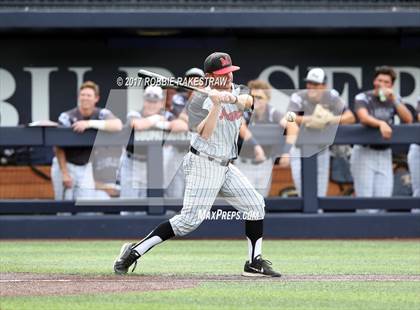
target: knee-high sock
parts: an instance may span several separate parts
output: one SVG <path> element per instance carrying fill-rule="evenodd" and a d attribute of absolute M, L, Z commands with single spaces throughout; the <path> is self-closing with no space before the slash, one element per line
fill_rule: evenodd
<path fill-rule="evenodd" d="M 248 242 L 249 257 L 249 261 L 251 262 L 255 259 L 254 258 L 261 254 L 262 250 L 263 225 L 263 220 L 251 221 L 247 220 L 246 222 L 245 220 L 245 231 Z"/>
<path fill-rule="evenodd" d="M 162 242 L 175 236 L 171 225 L 169 221 L 165 221 L 158 226 L 142 240 L 140 242 L 133 246 L 133 248 L 138 254 L 143 255 L 156 245 Z"/>

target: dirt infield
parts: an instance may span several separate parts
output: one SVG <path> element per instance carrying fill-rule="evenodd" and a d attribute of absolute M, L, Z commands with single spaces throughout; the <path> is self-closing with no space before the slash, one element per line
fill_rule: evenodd
<path fill-rule="evenodd" d="M 286 275 L 280 278 L 246 278 L 238 275 L 194 275 L 190 276 L 162 275 L 157 276 L 147 275 L 111 276 L 91 276 L 25 273 L 0 273 L 0 296 L 30 296 L 53 295 L 91 294 L 100 293 L 129 292 L 138 292 L 192 288 L 204 282 L 237 282 L 256 281 L 309 282 L 334 281 L 338 282 L 357 281 L 391 282 L 410 281 L 420 281 L 420 275 Z"/>

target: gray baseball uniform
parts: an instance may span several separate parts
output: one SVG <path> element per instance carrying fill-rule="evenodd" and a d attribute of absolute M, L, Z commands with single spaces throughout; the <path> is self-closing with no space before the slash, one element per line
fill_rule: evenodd
<path fill-rule="evenodd" d="M 147 147 L 143 146 L 138 146 L 128 145 L 124 153 L 122 154 L 120 162 L 121 164 L 119 172 L 119 176 L 121 188 L 120 197 L 123 198 L 143 198 L 147 197 Z M 143 117 L 142 112 L 136 111 L 130 111 L 127 115 L 127 122 L 131 124 L 131 120 L 135 119 L 139 119 Z M 173 114 L 167 111 L 162 113 L 166 120 L 172 120 Z M 165 147 L 164 149 L 164 157 L 165 155 Z"/>
<path fill-rule="evenodd" d="M 167 145 L 165 147 L 165 189 L 165 196 L 173 198 L 182 198 L 185 188 L 185 177 L 183 172 L 182 163 L 184 157 L 189 150 L 189 145 Z M 183 91 L 179 91 L 172 97 L 171 112 L 177 119 L 185 109 L 188 102 L 189 92 Z"/>
<path fill-rule="evenodd" d="M 415 197 L 420 197 L 420 145 L 418 144 L 411 144 L 410 147 L 407 158 L 411 177 L 412 189 L 414 198 Z M 419 113 L 420 115 L 420 97 L 418 98 L 417 107 L 417 112 L 416 119 L 414 120 L 416 123 Z"/>
<path fill-rule="evenodd" d="M 264 145 L 262 147 L 266 156 L 266 160 L 259 162 L 255 162 L 254 145 L 244 142 L 240 150 L 239 157 L 235 164 L 239 169 L 248 179 L 258 192 L 265 197 L 268 196 L 270 188 L 273 165 L 273 159 L 279 150 L 273 150 L 272 145 Z M 256 117 L 256 113 L 244 113 L 244 118 L 249 124 L 251 126 L 258 124 L 274 124 L 279 125 L 283 115 L 271 105 L 267 104 L 264 112 L 261 118 Z"/>
<path fill-rule="evenodd" d="M 105 192 L 101 191 L 95 190 L 95 183 L 93 175 L 92 164 L 89 162 L 92 151 L 92 147 L 77 147 L 65 148 L 63 147 L 66 157 L 68 171 L 73 181 L 73 187 L 66 189 L 63 187 L 62 174 L 56 157 L 53 158 L 51 170 L 51 175 L 53 186 L 55 199 L 58 200 L 62 199 L 71 200 L 81 198 L 110 198 Z M 96 108 L 91 116 L 87 118 L 82 116 L 78 108 L 74 108 L 74 109 L 61 113 L 58 120 L 60 125 L 66 127 L 70 127 L 76 122 L 80 120 L 103 120 L 114 119 L 116 118 L 110 110 Z"/>
<path fill-rule="evenodd" d="M 242 119 L 242 113 L 235 104 L 222 104 L 222 108 L 215 128 L 210 138 L 206 140 L 195 131 L 192 136 L 191 143 L 192 148 L 199 152 L 199 156 L 190 152 L 184 158 L 183 166 L 186 179 L 186 186 L 183 206 L 181 213 L 170 219 L 170 223 L 176 236 L 186 235 L 196 229 L 204 219 L 202 215 L 207 213 L 211 208 L 216 198 L 219 194 L 223 197 L 238 210 L 244 213 L 252 212 L 256 220 L 264 218 L 264 198 L 253 187 L 239 169 L 230 163 L 226 166 L 220 164 L 220 161 L 227 161 L 237 157 L 237 142 Z M 203 101 L 199 96 L 192 100 L 188 108 L 190 124 L 195 128 L 208 114 L 213 104 L 209 97 Z M 233 95 L 239 95 L 241 90 L 238 86 L 233 86 Z M 209 161 L 209 156 L 214 159 Z"/>
<path fill-rule="evenodd" d="M 353 148 L 350 162 L 352 175 L 354 180 L 354 187 L 356 195 L 360 197 L 388 197 L 392 195 L 393 185 L 392 152 L 390 145 L 385 144 L 381 145 L 355 145 Z M 373 91 L 366 91 L 355 96 L 355 111 L 361 108 L 367 109 L 368 113 L 378 119 L 385 121 L 389 124 L 393 124 L 393 119 L 396 112 L 394 103 L 388 99 L 384 102 L 380 101 Z"/>
<path fill-rule="evenodd" d="M 348 108 L 344 102 L 339 96 L 339 93 L 333 89 L 324 92 L 322 97 L 319 103 L 312 103 L 308 97 L 308 90 L 302 90 L 291 95 L 288 111 L 290 111 L 307 116 L 312 115 L 317 104 L 321 104 L 325 108 L 332 112 L 335 115 L 340 115 Z M 317 192 L 318 196 L 325 196 L 327 192 L 329 177 L 330 155 L 329 149 L 327 148 L 317 154 Z M 292 177 L 299 196 L 301 196 L 301 151 L 298 147 L 293 147 L 290 152 L 291 158 L 290 164 L 291 164 Z"/>

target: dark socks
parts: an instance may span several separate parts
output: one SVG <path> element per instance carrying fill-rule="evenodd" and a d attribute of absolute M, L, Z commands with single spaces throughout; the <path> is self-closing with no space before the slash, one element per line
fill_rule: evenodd
<path fill-rule="evenodd" d="M 175 236 L 171 225 L 169 221 L 165 221 L 155 228 L 151 233 L 138 243 L 132 247 L 138 254 L 142 255 L 148 252 L 152 248 L 156 245 Z"/>
<path fill-rule="evenodd" d="M 249 260 L 251 263 L 254 259 L 254 258 L 261 254 L 262 250 L 263 225 L 263 220 L 251 221 L 247 220 L 246 222 L 245 220 L 245 232 L 248 242 L 249 256 Z"/>

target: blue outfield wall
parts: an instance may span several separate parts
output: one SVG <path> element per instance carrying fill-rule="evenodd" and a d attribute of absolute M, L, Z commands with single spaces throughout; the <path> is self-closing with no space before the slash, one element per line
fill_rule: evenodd
<path fill-rule="evenodd" d="M 268 214 L 265 219 L 264 226 L 265 238 L 420 238 L 420 214 L 401 213 L 379 214 L 345 214 L 341 213 L 321 214 Z M 0 239 L 7 239 L 20 238 L 24 239 L 39 238 L 125 238 L 138 239 L 144 237 L 157 225 L 163 221 L 169 219 L 169 216 L 136 216 L 105 215 L 101 216 L 85 215 L 66 216 L 1 216 Z M 239 238 L 244 237 L 244 226 L 243 221 L 235 220 L 205 220 L 197 230 L 190 234 L 185 238 Z"/>

